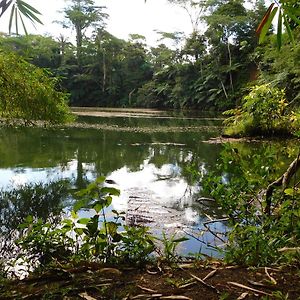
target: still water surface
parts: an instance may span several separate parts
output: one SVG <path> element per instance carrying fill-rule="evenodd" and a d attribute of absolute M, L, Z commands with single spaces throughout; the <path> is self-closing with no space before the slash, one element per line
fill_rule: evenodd
<path fill-rule="evenodd" d="M 198 239 L 192 238 L 182 246 L 181 252 L 185 254 L 201 252 L 210 255 L 217 255 L 213 247 L 222 243 L 216 237 L 208 232 L 203 235 L 203 222 L 213 218 L 223 218 L 222 213 L 213 202 L 201 200 L 201 176 L 213 169 L 223 148 L 222 144 L 208 142 L 212 138 L 220 135 L 222 120 L 208 116 L 196 116 L 191 114 L 186 116 L 163 113 L 144 114 L 79 116 L 76 127 L 50 129 L 34 128 L 0 128 L 0 179 L 1 188 L 17 187 L 23 184 L 35 182 L 45 182 L 67 178 L 72 180 L 76 188 L 82 188 L 90 181 L 102 175 L 115 182 L 114 187 L 121 189 L 121 196 L 114 199 L 111 209 L 126 211 L 126 222 L 130 224 L 146 224 L 156 234 L 164 232 L 194 235 Z M 221 233 L 226 231 L 226 223 L 218 222 L 211 225 L 212 231 Z M 66 213 L 72 204 L 68 200 L 65 209 Z M 262 147 L 258 144 L 254 147 Z"/>

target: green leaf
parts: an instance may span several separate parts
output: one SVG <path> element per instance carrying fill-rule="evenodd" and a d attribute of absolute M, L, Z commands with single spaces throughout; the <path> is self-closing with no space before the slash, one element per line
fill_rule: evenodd
<path fill-rule="evenodd" d="M 264 16 L 263 17 L 262 21 L 261 21 L 256 30 L 256 34 L 259 35 L 260 35 L 263 28 L 266 24 L 268 21 L 274 5 L 274 3 L 272 3 L 269 7 Z"/>
<path fill-rule="evenodd" d="M 89 218 L 82 218 L 78 220 L 77 223 L 81 224 L 86 225 L 90 222 L 91 219 Z"/>
<path fill-rule="evenodd" d="M 113 236 L 114 235 L 117 233 L 117 229 L 118 227 L 116 223 L 112 222 L 106 222 L 106 224 L 105 225 L 107 230 L 109 234 Z"/>
<path fill-rule="evenodd" d="M 99 201 L 98 201 L 93 205 L 93 209 L 97 212 L 95 213 L 99 213 L 103 208 L 103 203 Z"/>
<path fill-rule="evenodd" d="M 279 12 L 278 20 L 277 33 L 277 45 L 278 49 L 281 49 L 282 43 L 282 13 L 280 9 Z"/>
<path fill-rule="evenodd" d="M 289 38 L 293 45 L 295 45 L 294 35 L 290 27 L 290 25 L 287 19 L 285 14 L 283 14 L 284 24 L 288 34 Z"/>
<path fill-rule="evenodd" d="M 73 206 L 73 208 L 74 212 L 78 212 L 79 210 L 83 208 L 87 208 L 88 204 L 88 199 L 81 199 L 77 201 L 76 202 Z"/>
<path fill-rule="evenodd" d="M 73 210 L 71 212 L 71 216 L 73 219 L 77 219 L 78 218 L 78 214 Z"/>
<path fill-rule="evenodd" d="M 113 242 L 120 242 L 122 239 L 122 235 L 118 233 L 117 233 L 113 235 Z"/>
<path fill-rule="evenodd" d="M 106 194 L 108 194 L 114 196 L 120 196 L 120 190 L 116 189 L 117 188 L 108 187 L 104 187 L 100 189 L 101 193 Z"/>
<path fill-rule="evenodd" d="M 95 235 L 97 233 L 98 227 L 99 216 L 97 215 L 96 215 L 92 217 L 87 224 L 87 229 L 89 230 L 89 234 L 91 235 Z"/>
<path fill-rule="evenodd" d="M 37 9 L 36 9 L 27 3 L 21 0 L 18 1 L 18 6 L 21 6 L 19 5 L 23 6 L 27 7 L 27 8 L 36 14 L 42 15 L 41 14 Z"/>
<path fill-rule="evenodd" d="M 300 25 L 300 21 L 293 13 L 291 9 L 287 8 L 285 8 L 285 11 L 288 17 L 290 17 L 293 21 L 299 25 Z"/>
<path fill-rule="evenodd" d="M 42 24 L 43 24 L 41 20 L 30 10 L 24 6 L 20 5 L 19 4 L 18 8 L 22 13 L 24 15 L 29 19 L 34 22 L 34 21 L 39 23 Z"/>
<path fill-rule="evenodd" d="M 172 240 L 172 242 L 177 243 L 179 243 L 190 240 L 186 237 L 181 237 L 183 238 L 180 238 Z"/>
<path fill-rule="evenodd" d="M 112 201 L 112 197 L 111 196 L 107 196 L 105 199 L 105 206 L 107 207 L 111 205 Z"/>
<path fill-rule="evenodd" d="M 267 34 L 270 27 L 274 18 L 274 17 L 276 14 L 278 10 L 278 7 L 275 7 L 271 12 L 266 22 L 263 26 L 260 32 L 259 39 L 259 43 L 262 43 L 266 35 Z"/>
<path fill-rule="evenodd" d="M 14 13 L 15 8 L 15 4 L 13 4 L 10 16 L 9 23 L 9 33 L 11 33 L 12 24 Z"/>
<path fill-rule="evenodd" d="M 95 181 L 95 183 L 100 184 L 104 183 L 106 178 L 104 177 L 106 176 L 102 176 L 98 177 Z"/>
<path fill-rule="evenodd" d="M 74 230 L 76 234 L 80 236 L 81 235 L 84 233 L 84 229 L 82 228 L 75 228 Z"/>
<path fill-rule="evenodd" d="M 26 35 L 28 35 L 28 33 L 24 22 L 21 14 L 20 13 L 19 11 L 19 15 L 23 28 L 23 29 Z"/>
<path fill-rule="evenodd" d="M 82 191 L 89 195 L 94 195 L 96 191 L 97 193 L 98 189 L 98 186 L 96 182 L 93 182 L 89 184 L 85 190 Z"/>
<path fill-rule="evenodd" d="M 28 223 L 33 223 L 33 216 L 32 215 L 28 215 L 25 220 L 27 224 Z"/>
<path fill-rule="evenodd" d="M 284 190 L 284 193 L 287 195 L 292 196 L 296 193 L 295 192 L 293 188 L 288 188 Z"/>

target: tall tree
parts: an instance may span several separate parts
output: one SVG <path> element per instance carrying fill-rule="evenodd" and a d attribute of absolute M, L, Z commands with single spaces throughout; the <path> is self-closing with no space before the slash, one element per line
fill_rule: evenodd
<path fill-rule="evenodd" d="M 66 21 L 62 25 L 67 28 L 71 28 L 75 29 L 76 35 L 76 48 L 78 64 L 80 67 L 82 60 L 82 52 L 83 40 L 85 36 L 86 30 L 89 28 L 103 28 L 105 25 L 105 19 L 109 16 L 102 10 L 106 7 L 100 6 L 96 6 L 94 0 L 69 0 L 70 5 L 65 8 L 64 12 Z"/>
<path fill-rule="evenodd" d="M 244 0 L 237 0 L 231 1 L 225 0 L 217 1 L 211 1 L 209 8 L 212 13 L 208 16 L 206 18 L 208 25 L 208 29 L 205 35 L 209 36 L 209 40 L 214 49 L 222 48 L 222 47 L 227 49 L 227 54 L 228 72 L 230 83 L 230 88 L 232 92 L 234 91 L 233 78 L 232 72 L 235 67 L 233 63 L 232 50 L 232 46 L 238 45 L 242 40 L 240 37 L 245 35 L 245 32 L 248 28 L 247 24 L 248 20 L 247 12 L 243 4 Z"/>
<path fill-rule="evenodd" d="M 188 15 L 191 23 L 192 28 L 192 32 L 198 32 L 200 23 L 205 13 L 207 0 L 196 0 L 198 1 L 192 0 L 168 0 L 168 2 L 172 4 L 177 5 L 184 9 Z"/>

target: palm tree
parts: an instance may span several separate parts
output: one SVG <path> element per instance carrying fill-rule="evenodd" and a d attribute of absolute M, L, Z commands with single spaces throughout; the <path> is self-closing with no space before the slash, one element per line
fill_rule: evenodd
<path fill-rule="evenodd" d="M 11 7 L 11 10 L 9 24 L 9 33 L 11 33 L 12 25 L 14 19 L 14 21 L 16 32 L 17 35 L 19 32 L 18 27 L 19 29 L 19 20 L 20 20 L 25 33 L 27 34 L 27 30 L 24 21 L 23 17 L 27 18 L 29 20 L 34 24 L 34 23 L 38 23 L 42 24 L 41 20 L 39 19 L 37 15 L 41 15 L 41 13 L 36 9 L 26 2 L 22 0 L 0 0 L 0 19 L 9 7 Z"/>

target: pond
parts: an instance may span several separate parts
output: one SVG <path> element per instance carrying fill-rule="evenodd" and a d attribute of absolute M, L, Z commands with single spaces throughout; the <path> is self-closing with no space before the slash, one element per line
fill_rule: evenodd
<path fill-rule="evenodd" d="M 202 196 L 201 178 L 215 168 L 218 159 L 226 150 L 226 145 L 210 141 L 220 135 L 222 119 L 207 115 L 201 115 L 189 112 L 184 114 L 180 113 L 145 110 L 111 111 L 83 110 L 75 109 L 79 116 L 76 124 L 66 127 L 46 129 L 42 128 L 0 128 L 0 183 L 2 189 L 15 188 L 29 183 L 57 181 L 68 179 L 72 180 L 75 189 L 83 188 L 87 183 L 102 175 L 108 179 L 108 185 L 120 189 L 121 196 L 113 199 L 111 210 L 126 211 L 126 223 L 132 225 L 148 225 L 152 232 L 158 235 L 162 232 L 184 234 L 191 238 L 180 247 L 181 254 L 198 253 L 217 256 L 216 246 L 220 246 L 223 238 L 219 238 L 226 232 L 226 223 L 221 221 L 209 224 L 209 230 L 202 225 L 207 221 L 224 218 L 222 212 L 214 202 Z M 286 148 L 273 143 L 246 143 L 232 145 L 245 157 L 245 161 L 251 169 L 251 160 L 257 155 L 267 155 L 270 160 L 283 154 L 283 161 L 288 160 L 281 150 Z M 10 221 L 4 215 L 5 208 L 1 206 L 0 227 L 5 227 Z M 57 203 L 47 203 L 47 214 L 52 215 L 57 213 Z M 73 200 L 68 198 L 60 203 L 64 208 L 65 215 L 71 208 Z M 15 204 L 15 208 L 25 213 L 27 208 Z M 41 205 L 37 215 L 45 213 L 45 207 Z M 84 215 L 89 212 L 80 212 Z"/>

